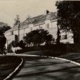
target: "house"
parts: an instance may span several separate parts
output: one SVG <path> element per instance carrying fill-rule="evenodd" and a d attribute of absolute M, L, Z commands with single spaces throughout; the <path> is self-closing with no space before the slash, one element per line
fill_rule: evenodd
<path fill-rule="evenodd" d="M 52 35 L 55 40 L 56 43 L 57 35 L 57 13 L 56 12 L 52 12 L 46 11 L 46 14 L 43 14 L 38 16 L 32 17 L 28 17 L 27 19 L 20 23 L 20 27 L 17 25 L 16 25 L 9 30 L 5 32 L 5 35 L 7 39 L 7 44 L 10 44 L 10 42 L 14 41 L 12 40 L 17 41 L 19 37 L 19 40 L 22 40 L 25 35 L 29 32 L 33 30 L 39 29 L 43 29 L 48 30 L 51 35 L 52 33 Z"/>
<path fill-rule="evenodd" d="M 60 34 L 61 38 L 60 43 L 62 43 L 67 44 L 65 43 L 69 44 L 73 44 L 74 43 L 73 34 L 72 30 L 67 31 L 61 30 L 60 29 L 61 36 Z"/>

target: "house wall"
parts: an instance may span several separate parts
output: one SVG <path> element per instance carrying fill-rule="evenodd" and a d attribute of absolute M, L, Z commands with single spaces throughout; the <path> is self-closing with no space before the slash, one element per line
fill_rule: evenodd
<path fill-rule="evenodd" d="M 37 24 L 37 25 L 29 24 L 28 27 L 20 29 L 20 38 L 19 39 L 22 40 L 24 36 L 26 35 L 26 33 L 29 33 L 30 31 L 32 31 L 32 30 L 36 30 L 36 29 L 45 29 L 45 30 L 48 30 L 48 31 L 53 37 L 55 39 L 56 42 L 56 39 L 57 39 L 57 22 L 56 21 L 46 20 L 45 23 L 42 24 L 39 24 L 39 25 Z M 72 37 L 73 36 L 72 33 L 67 33 L 68 36 L 67 36 L 67 39 L 63 39 L 63 36 L 65 35 L 63 32 L 61 32 L 61 39 L 60 42 L 66 43 L 66 42 L 73 43 L 74 42 Z M 5 34 L 6 35 L 8 41 L 10 42 L 10 41 L 15 40 L 15 37 L 13 36 L 18 35 L 18 30 L 13 31 L 13 35 L 11 34 L 11 32 L 8 32 Z M 64 34 L 64 35 L 63 34 Z"/>
<path fill-rule="evenodd" d="M 38 27 L 41 29 L 46 29 L 45 22 L 44 24 L 42 24 Z"/>
<path fill-rule="evenodd" d="M 31 30 L 34 30 L 39 29 L 39 25 L 34 25 L 33 29 Z"/>
<path fill-rule="evenodd" d="M 5 32 L 5 36 L 7 36 L 11 35 L 11 32 L 7 32 L 6 34 Z"/>
<path fill-rule="evenodd" d="M 29 24 L 29 30 L 32 31 L 34 27 L 34 25 L 33 24 Z"/>
<path fill-rule="evenodd" d="M 74 43 L 73 34 L 71 31 L 65 32 L 66 31 L 61 31 L 61 37 L 60 42 L 63 43 L 68 43 L 73 44 Z M 67 39 L 66 40 L 66 38 L 67 38 Z"/>
<path fill-rule="evenodd" d="M 24 29 L 20 29 L 20 33 L 19 31 L 20 34 L 19 39 L 22 40 L 24 35 L 25 31 Z"/>
<path fill-rule="evenodd" d="M 14 39 L 15 41 L 15 35 L 8 35 L 6 36 L 5 34 L 5 36 L 7 40 L 5 45 L 7 49 L 8 44 L 10 44 Z"/>
<path fill-rule="evenodd" d="M 52 33 L 52 35 L 56 42 L 57 36 L 57 22 L 52 22 L 51 21 L 50 26 L 48 30 L 51 35 Z"/>
<path fill-rule="evenodd" d="M 45 22 L 45 26 L 44 24 L 43 29 L 48 30 L 48 32 L 52 35 L 56 42 L 57 34 L 57 22 L 55 21 L 46 20 Z"/>
<path fill-rule="evenodd" d="M 24 33 L 26 33 L 30 32 L 30 28 L 29 27 L 24 29 Z"/>
<path fill-rule="evenodd" d="M 13 35 L 18 35 L 18 30 L 14 30 L 16 31 L 13 31 Z"/>

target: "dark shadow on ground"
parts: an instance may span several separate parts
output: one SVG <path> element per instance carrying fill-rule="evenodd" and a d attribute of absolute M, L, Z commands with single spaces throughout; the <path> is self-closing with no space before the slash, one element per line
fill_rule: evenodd
<path fill-rule="evenodd" d="M 62 62 L 64 61 L 61 62 L 57 61 L 59 62 L 49 61 L 51 60 L 47 61 L 49 60 L 46 61 L 46 59 L 40 59 L 27 61 L 27 58 L 26 60 L 25 64 L 26 63 L 24 67 L 23 65 L 24 70 L 28 71 L 29 70 L 31 71 L 29 73 L 27 72 L 24 73 L 16 76 L 15 78 L 22 78 L 22 79 L 25 80 L 80 80 L 80 66 L 75 65 L 73 66 L 68 66 L 70 62 L 68 61 L 66 61 Z M 57 66 L 57 65 L 61 66 L 59 65 L 63 66 L 57 69 L 54 69 L 54 66 L 58 67 Z M 51 69 L 46 69 L 49 67 L 53 68 Z M 23 78 L 27 78 L 25 79 L 23 79 Z"/>
<path fill-rule="evenodd" d="M 22 75 L 16 77 L 24 77 L 31 76 L 35 76 L 42 75 L 48 73 L 61 72 L 67 72 L 67 75 L 69 75 L 69 73 L 73 73 L 72 74 L 76 73 L 80 73 L 80 69 L 78 71 L 78 67 L 79 69 L 80 67 L 80 66 L 76 66 L 74 67 L 64 68 L 56 70 L 54 70 L 48 71 L 50 70 L 46 71 L 41 71 L 45 69 L 46 68 L 38 69 L 39 72 L 35 73 L 33 73 Z"/>

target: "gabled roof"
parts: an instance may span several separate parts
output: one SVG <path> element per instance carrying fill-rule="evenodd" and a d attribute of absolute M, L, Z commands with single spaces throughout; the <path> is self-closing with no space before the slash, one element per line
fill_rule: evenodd
<path fill-rule="evenodd" d="M 21 23 L 21 27 L 26 26 L 24 25 L 34 24 L 32 25 L 37 24 L 44 22 L 46 19 L 46 15 L 40 15 L 35 17 L 34 17 L 26 19 L 26 20 Z"/>
<path fill-rule="evenodd" d="M 43 15 L 45 14 L 37 16 L 30 18 L 28 18 L 24 21 L 20 23 L 20 29 L 30 27 L 27 25 L 31 24 L 36 25 L 40 24 L 45 23 L 45 20 L 56 20 L 57 18 L 57 12 L 50 12 L 46 15 Z M 18 29 L 18 25 L 17 25 L 13 27 L 9 30 L 6 32 L 17 30 Z"/>

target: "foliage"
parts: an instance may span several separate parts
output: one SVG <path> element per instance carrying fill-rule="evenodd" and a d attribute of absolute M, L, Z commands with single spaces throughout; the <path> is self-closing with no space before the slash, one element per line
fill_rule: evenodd
<path fill-rule="evenodd" d="M 13 40 L 10 44 L 14 47 L 17 47 L 18 46 L 16 41 Z"/>
<path fill-rule="evenodd" d="M 59 44 L 60 44 L 60 37 L 61 39 L 60 33 L 60 29 L 58 28 L 57 32 L 57 36 L 56 43 Z"/>
<path fill-rule="evenodd" d="M 58 1 L 56 4 L 58 11 L 57 15 L 58 17 L 58 25 L 60 25 L 60 28 L 66 30 L 70 30 L 71 29 L 74 35 L 74 42 L 76 43 L 80 43 L 80 36 L 79 38 L 80 34 L 80 1 Z"/>
<path fill-rule="evenodd" d="M 41 29 L 36 29 L 38 30 L 34 30 L 30 32 L 29 32 L 25 38 L 27 43 L 30 44 L 32 43 L 33 45 L 38 46 L 43 43 L 45 42 L 46 44 L 50 44 L 53 39 L 52 35 L 50 34 L 49 33 L 47 30 Z"/>
<path fill-rule="evenodd" d="M 11 28 L 11 27 L 6 24 L 7 23 L 0 22 L 0 33 L 3 33 Z"/>
<path fill-rule="evenodd" d="M 6 42 L 6 36 L 5 38 L 4 34 L 0 34 L 0 54 L 3 54 L 4 53 L 4 49 Z"/>
<path fill-rule="evenodd" d="M 21 41 L 17 43 L 18 46 L 22 48 L 25 48 L 25 44 L 26 45 L 22 39 Z"/>

